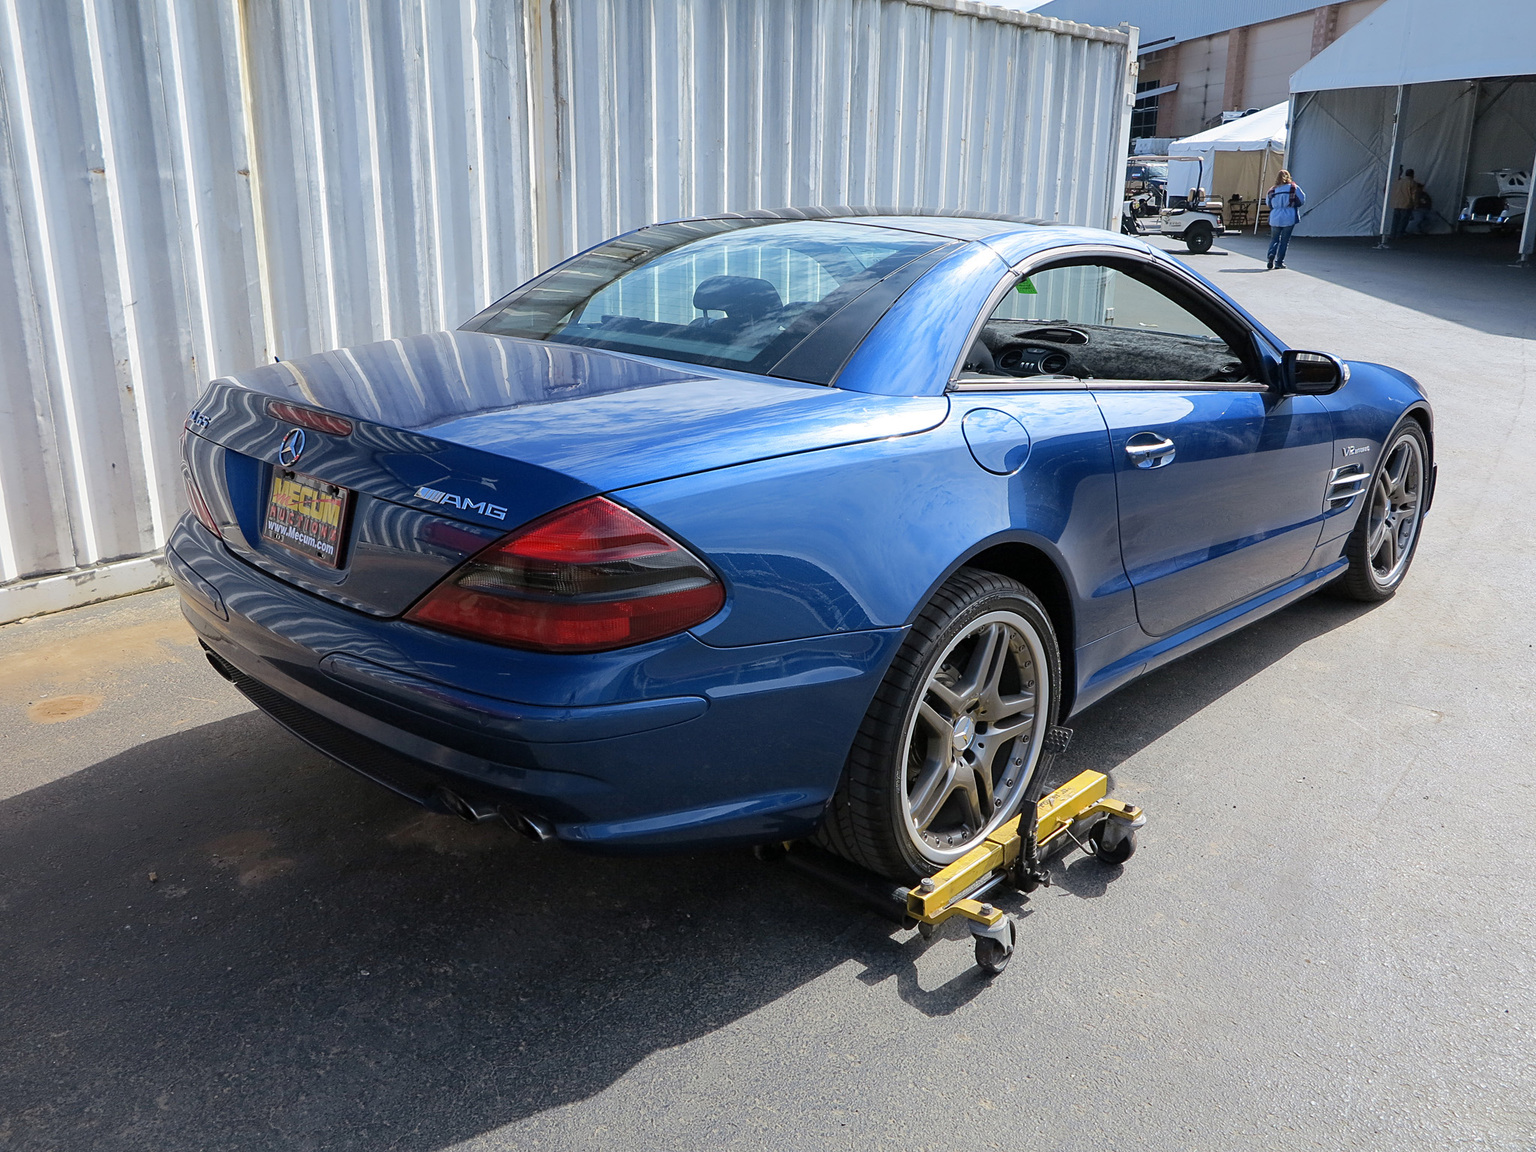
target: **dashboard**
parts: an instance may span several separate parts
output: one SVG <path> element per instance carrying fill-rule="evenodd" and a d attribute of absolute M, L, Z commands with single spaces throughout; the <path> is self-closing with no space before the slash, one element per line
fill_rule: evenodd
<path fill-rule="evenodd" d="M 1060 349 L 1027 345 L 1009 348 L 996 357 L 997 367 L 1008 374 L 1018 376 L 1066 374 L 1072 363 L 1071 355 Z"/>
<path fill-rule="evenodd" d="M 1220 339 L 1185 335 L 1148 328 L 1056 324 L 995 319 L 987 323 L 980 334 L 999 374 L 1020 378 L 1036 376 L 1072 376 L 1081 379 L 1127 380 L 1154 379 L 1221 382 L 1245 379 L 1247 374 L 1242 359 Z"/>
<path fill-rule="evenodd" d="M 1041 325 L 1037 322 L 1020 324 L 1016 322 L 992 321 L 983 334 L 983 340 L 992 352 L 997 371 L 1016 377 L 1040 375 L 1088 375 L 1082 365 L 1074 372 L 1073 349 L 1089 344 L 1089 334 L 1082 329 L 1061 325 Z"/>

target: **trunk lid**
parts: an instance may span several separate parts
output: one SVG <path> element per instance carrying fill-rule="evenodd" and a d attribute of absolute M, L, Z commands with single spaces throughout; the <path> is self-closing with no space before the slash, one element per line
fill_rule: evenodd
<path fill-rule="evenodd" d="M 232 552 L 274 576 L 365 612 L 395 616 L 463 560 L 512 528 L 587 495 L 769 457 L 922 431 L 941 423 L 949 407 L 945 397 L 887 397 L 658 363 L 606 352 L 469 332 L 444 332 L 346 349 L 268 366 L 212 382 L 189 419 L 185 459 Z M 275 476 L 303 485 L 307 476 L 345 490 L 345 514 L 334 566 L 264 536 Z M 274 401 L 346 416 L 354 426 L 345 436 L 306 427 L 298 459 L 282 458 L 283 442 L 296 423 L 268 410 Z"/>

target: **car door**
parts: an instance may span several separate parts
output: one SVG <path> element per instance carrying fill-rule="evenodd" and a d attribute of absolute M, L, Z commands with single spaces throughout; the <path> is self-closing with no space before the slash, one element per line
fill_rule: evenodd
<path fill-rule="evenodd" d="M 1029 276 L 1036 320 L 1062 321 L 1057 336 L 1082 340 L 1061 349 L 1070 356 L 1069 370 L 1085 377 L 1109 428 L 1115 471 L 1122 555 L 1143 630 L 1154 635 L 1168 634 L 1297 575 L 1309 560 L 1319 538 L 1324 488 L 1332 459 L 1331 417 L 1317 397 L 1284 395 L 1265 384 L 1255 336 L 1236 314 L 1195 284 L 1149 262 L 1115 259 L 1054 267 Z"/>

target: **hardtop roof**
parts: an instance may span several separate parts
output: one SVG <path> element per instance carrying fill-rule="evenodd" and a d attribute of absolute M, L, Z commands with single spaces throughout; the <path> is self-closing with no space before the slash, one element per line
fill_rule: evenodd
<path fill-rule="evenodd" d="M 1022 242 L 1008 246 L 1015 250 L 1045 247 L 1064 242 L 1107 242 L 1127 238 L 1105 230 L 1047 220 L 958 208 L 835 206 L 804 206 L 706 214 L 685 219 L 700 220 L 729 219 L 798 220 L 819 219 L 912 231 L 962 241 L 995 241 L 1003 237 L 1017 237 Z"/>

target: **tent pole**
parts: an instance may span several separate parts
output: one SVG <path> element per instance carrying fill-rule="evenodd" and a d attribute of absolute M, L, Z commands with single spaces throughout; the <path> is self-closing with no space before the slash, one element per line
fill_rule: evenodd
<path fill-rule="evenodd" d="M 1282 155 L 1282 167 L 1288 170 L 1292 170 L 1292 152 L 1295 135 L 1295 128 L 1298 112 L 1296 94 L 1292 93 L 1289 97 L 1286 127 L 1286 142 L 1285 149 Z"/>
<path fill-rule="evenodd" d="M 1266 146 L 1261 159 L 1261 168 L 1259 180 L 1259 185 L 1254 208 L 1254 217 L 1252 227 L 1253 235 L 1257 237 L 1261 202 L 1263 198 L 1267 172 L 1267 162 L 1270 149 Z"/>
<path fill-rule="evenodd" d="M 1404 102 L 1405 85 L 1398 85 L 1397 89 L 1390 144 L 1381 212 L 1378 249 L 1390 249 L 1389 236 L 1389 221 L 1391 210 L 1391 197 L 1399 155 L 1400 127 Z"/>
<path fill-rule="evenodd" d="M 1294 175 L 1294 148 L 1297 124 L 1300 114 L 1316 96 L 1315 92 L 1310 94 L 1308 99 L 1298 105 L 1297 93 L 1292 92 L 1289 97 L 1285 147 L 1282 153 L 1282 170 L 1291 171 Z M 1300 214 L 1298 209 L 1298 226 L 1300 219 Z M 1257 226 L 1257 212 L 1255 222 Z"/>
<path fill-rule="evenodd" d="M 1536 222 L 1536 195 L 1529 192 L 1530 180 L 1528 179 L 1527 207 L 1523 220 L 1519 245 L 1519 254 L 1518 265 L 1528 268 L 1532 266 L 1533 250 L 1536 250 Z M 1531 177 L 1536 177 L 1536 156 L 1533 156 L 1532 164 L 1529 170 Z"/>
<path fill-rule="evenodd" d="M 1461 208 L 1465 201 L 1472 147 L 1477 124 L 1477 111 L 1481 100 L 1482 84 L 1481 80 L 1473 80 L 1470 87 L 1471 107 L 1468 113 L 1464 148 L 1460 168 L 1456 199 L 1453 206 L 1459 218 Z M 1453 232 L 1459 230 L 1456 224 L 1452 224 Z"/>

